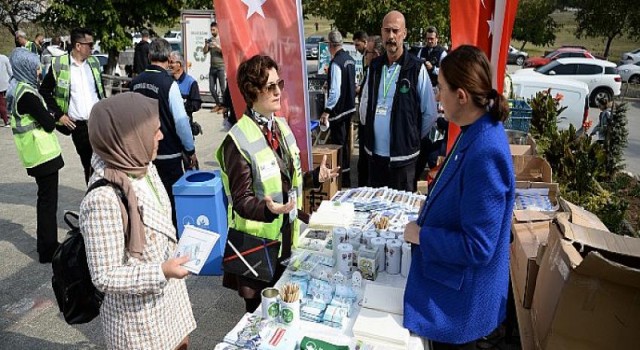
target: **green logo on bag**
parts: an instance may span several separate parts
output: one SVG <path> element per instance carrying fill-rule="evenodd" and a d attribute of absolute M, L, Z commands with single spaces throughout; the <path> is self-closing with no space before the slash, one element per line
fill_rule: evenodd
<path fill-rule="evenodd" d="M 271 304 L 268 309 L 268 315 L 271 317 L 277 317 L 279 314 L 279 304 L 274 302 L 274 303 Z"/>
<path fill-rule="evenodd" d="M 292 310 L 288 308 L 283 308 L 282 312 L 282 316 L 284 323 L 290 323 L 293 321 L 294 315 Z"/>

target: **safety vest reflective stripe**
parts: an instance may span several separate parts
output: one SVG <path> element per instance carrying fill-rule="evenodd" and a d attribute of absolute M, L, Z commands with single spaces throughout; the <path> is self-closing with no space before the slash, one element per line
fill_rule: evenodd
<path fill-rule="evenodd" d="M 18 102 L 25 93 L 29 92 L 39 97 L 42 104 L 46 109 L 46 105 L 44 100 L 33 87 L 20 81 L 16 88 L 16 92 L 12 107 L 12 112 L 11 125 L 17 150 L 20 158 L 25 168 L 32 168 L 53 159 L 61 154 L 61 149 L 55 134 L 44 131 L 33 117 L 28 114 L 20 114 L 17 107 Z"/>
<path fill-rule="evenodd" d="M 71 79 L 70 72 L 70 55 L 66 54 L 58 57 L 53 57 L 51 65 L 56 83 L 54 94 L 55 99 L 57 104 L 66 115 L 68 111 L 70 96 L 70 83 Z M 103 87 L 101 81 L 100 65 L 98 60 L 95 57 L 91 56 L 86 59 L 91 69 L 94 80 L 95 86 L 97 90 L 98 98 L 101 99 L 105 97 Z"/>
<path fill-rule="evenodd" d="M 229 135 L 244 158 L 251 165 L 253 181 L 253 191 L 259 199 L 267 195 L 271 196 L 274 200 L 282 203 L 283 199 L 282 190 L 282 179 L 279 166 L 275 155 L 267 143 L 261 130 L 250 117 L 244 115 L 230 131 Z M 271 239 L 280 239 L 280 230 L 282 226 L 283 215 L 281 215 L 271 223 L 266 223 L 249 220 L 242 217 L 233 210 L 228 175 L 224 166 L 223 150 L 221 146 L 216 153 L 217 159 L 222 168 L 222 178 L 226 193 L 229 197 L 229 219 L 230 227 L 261 237 Z M 294 161 L 294 173 L 292 184 L 299 192 L 297 207 L 302 208 L 301 194 L 302 180 L 299 164 L 299 152 L 291 132 L 283 119 L 277 121 L 284 138 L 286 150 Z M 296 219 L 292 225 L 293 242 L 296 246 L 299 233 L 299 224 Z"/>

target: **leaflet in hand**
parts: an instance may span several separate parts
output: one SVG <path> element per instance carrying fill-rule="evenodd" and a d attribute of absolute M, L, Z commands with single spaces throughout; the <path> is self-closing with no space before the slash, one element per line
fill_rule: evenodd
<path fill-rule="evenodd" d="M 190 256 L 190 260 L 181 266 L 195 274 L 199 273 L 207 260 L 212 250 L 220 236 L 218 233 L 204 229 L 189 225 L 186 225 L 179 241 L 177 251 L 176 249 L 175 257 L 183 256 L 187 254 Z"/>

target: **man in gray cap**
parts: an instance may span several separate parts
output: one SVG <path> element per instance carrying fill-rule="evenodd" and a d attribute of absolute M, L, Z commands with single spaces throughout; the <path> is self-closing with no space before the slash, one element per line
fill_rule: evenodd
<path fill-rule="evenodd" d="M 350 147 L 351 131 L 351 122 L 352 116 L 355 111 L 356 84 L 355 79 L 355 61 L 343 48 L 343 38 L 339 31 L 335 30 L 330 32 L 328 36 L 329 46 L 329 51 L 332 57 L 328 74 L 328 96 L 325 103 L 324 111 L 320 118 L 321 124 L 325 125 L 329 124 L 330 130 L 330 143 L 342 146 L 341 151 L 342 187 L 351 187 L 350 176 L 350 165 L 351 151 Z"/>

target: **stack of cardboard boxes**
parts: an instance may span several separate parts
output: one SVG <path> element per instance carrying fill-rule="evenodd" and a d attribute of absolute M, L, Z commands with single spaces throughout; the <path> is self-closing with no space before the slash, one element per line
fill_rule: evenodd
<path fill-rule="evenodd" d="M 551 182 L 551 170 L 546 160 L 530 155 L 519 154 L 513 157 L 517 188 L 548 188 L 551 201 L 558 209 L 552 212 L 538 212 L 523 210 L 514 210 L 512 229 L 513 239 L 511 246 L 511 277 L 523 349 L 640 349 L 640 239 L 615 235 L 609 231 L 597 216 L 561 198 L 557 198 L 559 185 Z"/>

